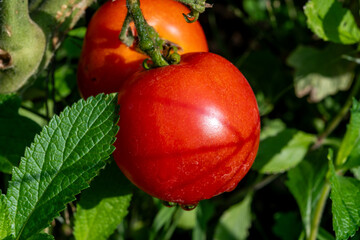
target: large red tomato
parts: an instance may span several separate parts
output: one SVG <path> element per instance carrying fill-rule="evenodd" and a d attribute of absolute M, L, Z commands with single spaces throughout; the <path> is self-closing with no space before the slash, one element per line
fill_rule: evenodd
<path fill-rule="evenodd" d="M 138 187 L 149 194 L 163 200 L 184 205 L 195 204 L 201 200 L 210 198 L 223 192 L 233 190 L 251 167 L 258 149 L 260 129 L 260 121 L 257 103 L 253 92 L 247 81 L 238 69 L 224 58 L 211 53 L 190 53 L 182 56 L 182 62 L 178 64 L 135 73 L 124 86 L 119 94 L 120 113 L 119 130 L 115 144 L 114 158 L 123 173 Z"/>
<path fill-rule="evenodd" d="M 119 41 L 119 36 L 127 11 L 126 4 L 126 0 L 109 0 L 95 13 L 89 24 L 84 43 L 78 67 L 78 83 L 79 89 L 84 98 L 104 92 L 105 93 L 117 92 L 126 78 L 136 71 L 141 68 L 141 63 L 147 56 L 139 53 L 132 48 L 128 47 Z M 173 0 L 141 0 L 140 5 L 144 16 L 148 23 L 155 28 L 161 38 L 171 41 L 180 47 L 179 54 L 190 52 L 207 52 L 208 48 L 205 36 L 201 26 L 197 21 L 189 25 L 181 14 L 190 12 L 185 6 Z"/>

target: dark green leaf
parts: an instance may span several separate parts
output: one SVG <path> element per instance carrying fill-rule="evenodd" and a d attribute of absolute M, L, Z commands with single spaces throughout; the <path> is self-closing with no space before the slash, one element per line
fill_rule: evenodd
<path fill-rule="evenodd" d="M 329 160 L 330 175 L 331 193 L 330 197 L 332 201 L 333 224 L 334 232 L 335 230 L 336 239 L 347 239 L 355 234 L 358 229 L 360 225 L 360 181 L 353 178 L 340 176 L 336 174 L 333 164 L 331 160 Z"/>
<path fill-rule="evenodd" d="M 328 232 L 324 229 L 320 227 L 319 230 L 317 238 L 319 240 L 335 240 L 335 237 Z"/>
<path fill-rule="evenodd" d="M 289 212 L 285 213 L 279 212 L 274 215 L 275 220 L 275 224 L 273 227 L 273 232 L 282 240 L 288 240 L 299 239 L 302 230 L 302 226 L 300 218 L 295 212 Z"/>
<path fill-rule="evenodd" d="M 311 47 L 300 46 L 296 48 L 294 52 L 292 52 L 287 61 L 289 65 L 295 68 L 295 77 L 294 81 L 295 85 L 295 92 L 298 97 L 302 97 L 309 94 L 309 100 L 312 102 L 318 102 L 330 95 L 336 94 L 339 90 L 347 90 L 350 86 L 352 82 L 354 74 L 354 64 L 342 58 L 342 55 L 349 53 L 352 49 L 346 46 L 331 44 L 322 50 Z"/>
<path fill-rule="evenodd" d="M 311 221 L 313 218 L 314 210 L 320 196 L 321 190 L 325 182 L 325 178 L 327 167 L 325 160 L 326 156 L 324 151 L 319 151 L 318 153 L 314 153 L 308 156 L 309 161 L 303 161 L 296 167 L 288 172 L 288 180 L 286 184 L 294 197 L 299 207 L 301 215 L 305 230 L 306 236 L 309 237 L 311 229 Z"/>
<path fill-rule="evenodd" d="M 114 150 L 113 144 L 118 128 L 116 124 L 118 120 L 118 108 L 115 95 L 99 95 L 95 98 L 89 98 L 86 102 L 82 99 L 70 108 L 66 108 L 59 116 L 55 116 L 36 138 L 34 142 L 25 152 L 25 156 L 21 161 L 19 168 L 14 168 L 12 179 L 9 186 L 7 195 L 11 221 L 14 222 L 12 231 L 17 239 L 26 239 L 48 226 L 49 222 L 65 208 L 65 204 L 75 199 L 75 195 L 88 186 L 88 182 L 92 179 L 105 164 L 105 161 Z"/>
<path fill-rule="evenodd" d="M 258 154 L 256 159 L 253 165 L 253 168 L 263 173 L 277 173 L 285 171 L 291 168 L 296 166 L 304 157 L 307 151 L 310 144 L 315 141 L 315 136 L 293 129 L 285 129 L 274 136 L 268 137 L 262 141 L 260 143 Z"/>
<path fill-rule="evenodd" d="M 107 239 L 113 232 L 127 214 L 131 198 L 131 184 L 123 175 L 113 160 L 91 184 L 89 189 L 85 190 L 82 194 L 81 198 L 77 205 L 77 211 L 75 217 L 74 235 L 77 240 L 83 239 L 88 240 L 94 239 L 95 240 Z"/>
<path fill-rule="evenodd" d="M 308 21 L 308 25 L 312 31 L 324 40 L 329 41 L 336 42 L 334 43 L 351 44 L 358 43 L 360 40 L 360 31 L 357 26 L 353 16 L 350 10 L 343 8 L 341 2 L 337 0 L 312 0 L 308 1 L 305 7 L 305 13 L 307 17 Z"/>
<path fill-rule="evenodd" d="M 168 208 L 170 207 L 161 206 L 161 207 L 154 219 L 152 229 L 152 236 L 155 237 L 156 235 L 160 230 L 163 227 L 167 224 L 170 224 L 172 218 L 176 210 L 176 207 L 174 207 Z"/>
<path fill-rule="evenodd" d="M 360 165 L 360 103 L 354 99 L 353 104 L 351 111 L 350 123 L 347 126 L 347 130 L 345 136 L 342 141 L 336 160 L 336 165 L 340 166 L 344 164 L 346 168 L 352 168 Z"/>
<path fill-rule="evenodd" d="M 0 172 L 11 173 L 13 167 L 18 165 L 20 161 L 21 156 L 23 156 L 26 146 L 29 146 L 33 140 L 36 133 L 40 132 L 41 129 L 40 126 L 31 120 L 25 117 L 20 116 L 18 112 L 21 102 L 20 98 L 14 94 L 9 95 L 0 95 Z"/>
<path fill-rule="evenodd" d="M 47 234 L 43 233 L 39 233 L 35 235 L 28 239 L 31 240 L 53 240 L 55 239 L 54 236 Z"/>
<path fill-rule="evenodd" d="M 267 49 L 266 51 L 253 51 L 245 58 L 241 58 L 236 64 L 247 79 L 254 90 L 258 102 L 260 114 L 262 115 L 266 114 L 272 111 L 274 103 L 278 97 L 284 89 L 288 88 L 289 84 L 284 80 L 284 65 L 277 56 Z"/>
<path fill-rule="evenodd" d="M 215 212 L 215 207 L 210 201 L 204 200 L 205 201 L 201 201 L 197 207 L 196 218 L 196 223 L 192 233 L 192 239 L 195 240 L 205 240 L 207 236 L 206 235 L 208 222 Z"/>
<path fill-rule="evenodd" d="M 251 210 L 252 194 L 248 194 L 243 201 L 239 203 L 232 206 L 227 210 L 224 213 L 221 217 L 219 222 L 215 230 L 215 235 L 214 239 L 219 240 L 225 239 L 230 240 L 242 240 L 247 238 L 249 234 L 249 229 L 251 226 L 252 219 L 251 218 Z"/>

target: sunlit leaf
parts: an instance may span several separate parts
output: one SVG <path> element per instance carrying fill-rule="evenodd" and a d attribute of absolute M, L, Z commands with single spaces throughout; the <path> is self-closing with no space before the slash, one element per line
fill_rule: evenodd
<path fill-rule="evenodd" d="M 288 64 L 294 68 L 295 68 L 295 77 L 294 81 L 295 87 L 295 92 L 298 97 L 302 97 L 309 94 L 309 101 L 314 102 L 320 101 L 326 97 L 335 94 L 341 90 L 343 91 L 348 89 L 352 82 L 354 74 L 354 63 L 346 60 L 341 56 L 354 50 L 346 46 L 345 46 L 331 44 L 323 49 L 317 49 L 312 47 L 298 46 L 291 54 L 287 60 Z"/>

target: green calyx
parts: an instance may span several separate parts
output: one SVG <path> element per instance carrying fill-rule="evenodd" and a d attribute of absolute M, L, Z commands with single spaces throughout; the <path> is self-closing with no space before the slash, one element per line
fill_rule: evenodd
<path fill-rule="evenodd" d="M 190 13 L 185 14 L 184 12 L 183 15 L 185 19 L 188 23 L 192 23 L 198 20 L 200 13 L 202 13 L 204 12 L 206 8 L 210 8 L 213 6 L 210 4 L 206 3 L 206 0 L 175 0 L 182 3 L 186 5 L 190 8 Z"/>

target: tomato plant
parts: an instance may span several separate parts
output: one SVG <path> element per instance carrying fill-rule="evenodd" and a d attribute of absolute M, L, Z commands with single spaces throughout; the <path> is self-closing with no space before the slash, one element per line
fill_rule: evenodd
<path fill-rule="evenodd" d="M 218 1 L 206 0 L 175 0 L 189 6 L 178 14 L 172 9 L 169 19 L 162 20 L 161 26 L 183 13 L 192 21 L 201 13 L 199 20 L 204 28 L 210 50 L 232 62 L 234 66 L 219 56 L 208 53 L 184 53 L 181 63 L 170 66 L 179 57 L 173 51 L 169 56 L 158 47 L 154 50 L 138 45 L 154 61 L 146 61 L 149 67 L 163 67 L 147 71 L 135 69 L 131 77 L 124 79 L 120 76 L 112 79 L 125 87 L 112 90 L 119 94 L 100 94 L 83 100 L 79 95 L 76 76 L 86 28 L 97 9 L 118 4 L 124 0 L 63 0 L 0 1 L 0 239 L 38 239 L 113 240 L 128 239 L 145 240 L 190 239 L 281 239 L 327 240 L 359 239 L 360 235 L 360 101 L 360 70 L 359 65 L 360 21 L 358 1 L 314 0 Z M 102 20 L 110 19 L 113 28 L 102 28 L 97 42 L 98 51 L 93 53 L 90 66 L 103 61 L 104 55 L 117 48 L 122 20 L 107 14 Z M 250 115 L 253 96 L 249 87 L 236 68 L 240 70 L 249 82 L 256 98 L 261 118 L 261 134 L 256 158 L 246 176 L 237 184 L 241 174 L 246 172 L 256 151 L 258 118 L 255 110 Z M 131 19 L 138 30 L 136 40 L 146 39 L 143 19 L 133 13 L 141 9 L 137 0 L 127 0 Z M 161 6 L 145 16 L 149 20 L 153 15 L 169 14 L 170 8 Z M 102 74 L 113 76 L 120 68 L 110 69 L 116 63 L 110 59 Z M 127 176 L 144 191 L 136 187 L 126 178 L 112 158 L 117 135 L 115 158 Z M 212 198 L 200 201 L 194 211 L 183 211 L 181 207 L 188 209 L 201 199 Z M 166 207 L 159 198 L 177 203 Z M 161 46 L 155 33 L 154 46 Z M 235 190 L 211 197 L 223 191 L 230 191 L 237 183 Z M 179 36 L 170 41 L 178 44 Z M 155 0 L 150 3 L 155 6 L 160 2 Z M 233 172 L 240 167 L 238 176 Z M 213 8 L 202 11 L 213 4 Z"/>
<path fill-rule="evenodd" d="M 120 129 L 115 143 L 116 149 L 114 155 L 115 160 L 123 172 L 133 183 L 146 192 L 163 200 L 184 205 L 196 204 L 201 200 L 210 198 L 223 192 L 233 190 L 250 168 L 254 160 L 258 148 L 260 128 L 260 122 L 258 109 L 255 97 L 247 81 L 237 68 L 220 56 L 210 53 L 190 53 L 182 56 L 182 60 L 180 64 L 135 73 L 119 94 L 120 113 L 121 117 L 119 123 Z"/>
<path fill-rule="evenodd" d="M 79 89 L 84 98 L 103 92 L 106 93 L 117 92 L 124 80 L 136 71 L 142 68 L 141 63 L 147 56 L 138 52 L 134 47 L 129 48 L 119 40 L 119 36 L 127 11 L 125 0 L 119 0 L 115 1 L 108 1 L 95 13 L 89 24 L 82 51 L 79 63 L 77 76 Z M 184 5 L 172 0 L 141 0 L 141 8 L 145 18 L 149 24 L 154 27 L 159 34 L 160 38 L 168 40 L 179 47 L 179 53 L 196 52 L 207 52 L 208 48 L 205 36 L 201 26 L 197 21 L 191 24 L 186 23 L 182 14 L 189 11 Z M 137 35 L 133 26 L 133 34 Z"/>

